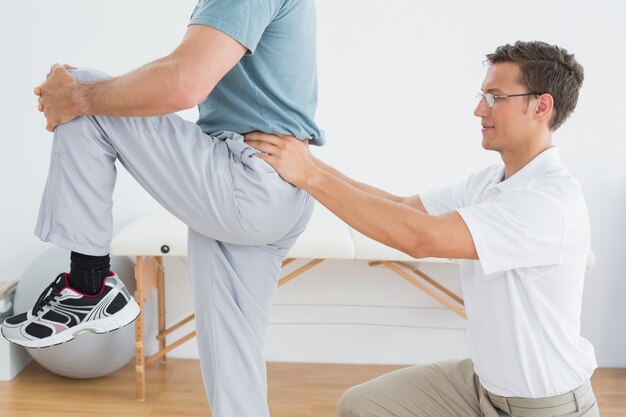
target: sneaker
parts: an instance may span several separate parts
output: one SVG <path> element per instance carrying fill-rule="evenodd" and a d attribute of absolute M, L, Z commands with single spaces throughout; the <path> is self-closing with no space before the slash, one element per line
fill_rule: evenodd
<path fill-rule="evenodd" d="M 140 310 L 139 306 L 131 296 L 120 279 L 113 273 L 104 280 L 102 289 L 98 294 L 88 295 L 80 292 L 69 286 L 67 273 L 62 273 L 43 291 L 32 310 L 6 318 L 1 327 L 2 335 L 11 342 L 30 348 L 39 348 L 52 346 L 70 341 L 80 334 L 86 332 L 98 334 L 116 330 L 131 323 L 139 316 Z"/>

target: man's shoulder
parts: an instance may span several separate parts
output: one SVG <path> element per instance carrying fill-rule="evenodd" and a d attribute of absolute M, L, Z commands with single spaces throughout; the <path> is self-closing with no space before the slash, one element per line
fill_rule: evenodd
<path fill-rule="evenodd" d="M 542 174 L 531 179 L 525 186 L 513 192 L 521 193 L 514 199 L 525 207 L 542 212 L 548 217 L 548 213 L 553 213 L 555 219 L 557 215 L 570 227 L 578 227 L 583 225 L 588 217 L 585 199 L 580 184 L 563 165 L 552 167 Z M 579 226 L 571 222 L 580 223 Z"/>
<path fill-rule="evenodd" d="M 566 196 L 575 197 L 582 196 L 582 190 L 578 181 L 569 171 L 564 165 L 560 164 L 549 168 L 548 170 L 541 175 L 535 177 L 529 182 L 528 187 L 531 190 L 536 189 L 552 195 L 556 198 L 559 198 L 562 202 Z"/>
<path fill-rule="evenodd" d="M 472 190 L 481 189 L 486 187 L 493 183 L 501 181 L 504 174 L 504 167 L 501 165 L 493 164 L 474 172 L 467 177 L 465 183 L 465 187 Z"/>

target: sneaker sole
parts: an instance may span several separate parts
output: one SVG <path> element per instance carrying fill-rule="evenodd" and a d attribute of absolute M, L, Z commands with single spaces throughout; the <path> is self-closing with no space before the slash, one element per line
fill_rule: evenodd
<path fill-rule="evenodd" d="M 11 342 L 29 348 L 44 348 L 58 345 L 69 342 L 81 334 L 85 333 L 102 334 L 117 330 L 130 324 L 136 320 L 141 312 L 139 307 L 135 300 L 131 298 L 127 305 L 115 314 L 106 318 L 81 323 L 67 330 L 55 335 L 46 338 L 34 340 L 22 340 L 14 339 L 4 336 L 4 332 L 2 332 L 4 337 Z"/>

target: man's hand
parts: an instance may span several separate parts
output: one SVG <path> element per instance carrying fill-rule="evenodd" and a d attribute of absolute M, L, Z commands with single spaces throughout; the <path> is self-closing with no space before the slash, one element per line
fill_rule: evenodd
<path fill-rule="evenodd" d="M 58 64 L 53 64 L 50 69 L 48 73 L 46 75 L 46 81 L 51 76 L 52 72 L 57 65 L 58 67 Z M 37 96 L 41 96 L 41 91 L 40 87 L 34 87 L 34 92 Z M 42 112 L 44 111 L 44 107 L 40 100 L 38 100 L 38 109 L 41 113 Z M 73 69 L 77 69 L 77 67 L 72 66 L 68 64 L 63 64 L 63 67 L 68 70 Z"/>
<path fill-rule="evenodd" d="M 245 135 L 245 142 L 250 146 L 262 152 L 255 155 L 264 160 L 277 171 L 282 178 L 296 187 L 305 188 L 307 181 L 311 180 L 322 171 L 316 164 L 314 156 L 310 152 L 308 146 L 308 141 L 299 140 L 291 136 L 287 136 L 268 134 L 260 132 L 252 132 Z"/>
<path fill-rule="evenodd" d="M 39 96 L 38 103 L 38 110 L 44 113 L 47 123 L 46 129 L 52 132 L 60 124 L 68 122 L 79 116 L 85 114 L 85 105 L 83 97 L 81 85 L 67 70 L 74 68 L 68 65 L 62 66 L 58 64 L 54 64 L 47 76 L 47 80 L 39 86 L 34 88 L 34 94 Z"/>
<path fill-rule="evenodd" d="M 48 79 L 52 73 L 52 72 L 56 66 L 60 65 L 58 64 L 53 64 L 50 69 L 48 73 L 46 75 L 46 79 Z M 78 68 L 68 64 L 63 64 L 63 67 L 68 70 L 72 69 L 78 69 Z"/>

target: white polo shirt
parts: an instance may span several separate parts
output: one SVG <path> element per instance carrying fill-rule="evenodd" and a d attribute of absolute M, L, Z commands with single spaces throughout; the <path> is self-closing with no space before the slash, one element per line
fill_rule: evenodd
<path fill-rule="evenodd" d="M 552 147 L 543 152 L 504 182 L 504 167 L 493 166 L 473 174 L 466 180 L 452 187 L 434 190 L 419 196 L 429 214 L 436 215 L 456 210 L 468 226 L 479 257 L 478 261 L 462 261 L 461 278 L 467 314 L 471 354 L 480 383 L 492 393 L 503 396 L 535 398 L 559 395 L 582 385 L 592 374 L 596 366 L 593 346 L 580 335 L 580 319 L 584 276 L 590 243 L 589 219 L 585 202 L 579 184 L 560 162 L 557 147 Z"/>

